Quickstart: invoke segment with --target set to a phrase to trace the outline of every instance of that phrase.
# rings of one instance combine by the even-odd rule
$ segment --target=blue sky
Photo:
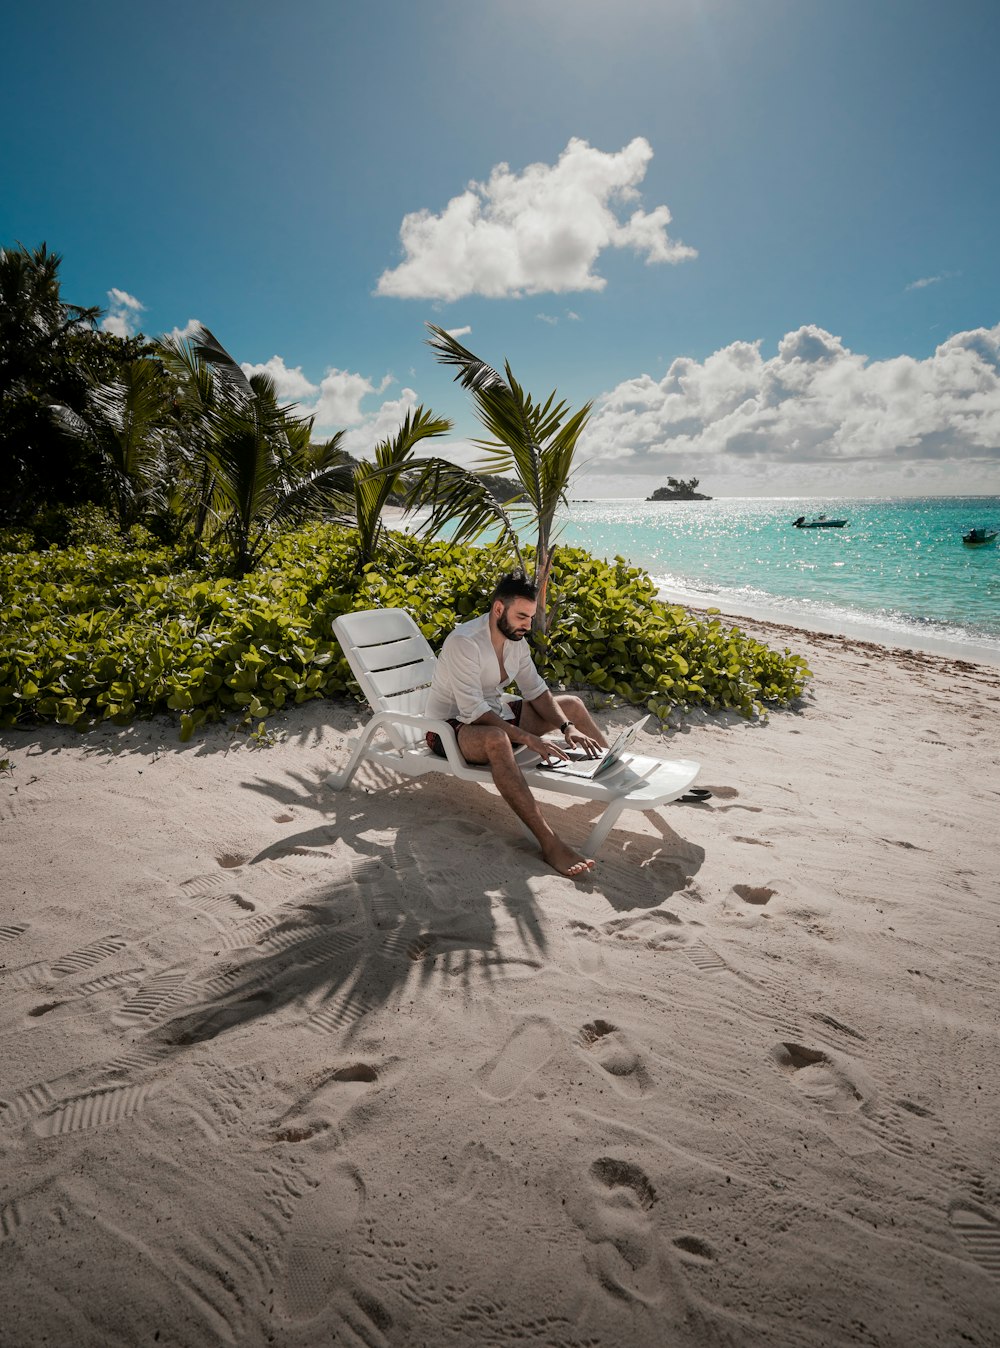
[[[63,255],[63,298],[106,308],[113,328],[158,334],[205,322],[240,361],[275,372],[283,392],[361,453],[417,400],[456,420],[453,455],[468,462],[464,440],[477,431],[466,400],[424,345],[426,319],[452,330],[494,365],[506,357],[529,389],[595,403],[577,494],[644,495],[669,475],[697,475],[712,494],[1000,492],[1000,154],[998,147],[1000,9],[993,0],[836,0],[540,0],[493,3],[291,0],[281,9],[252,0],[181,0],[155,8],[116,0],[53,0],[41,20],[25,5],[6,16],[0,127],[0,244],[46,242]]]

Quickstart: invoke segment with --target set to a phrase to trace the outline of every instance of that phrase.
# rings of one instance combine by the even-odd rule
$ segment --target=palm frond
[[[209,407],[214,400],[214,385],[211,366],[197,354],[194,343],[178,337],[165,336],[154,342],[155,353],[177,382],[184,401],[197,408]]]
[[[310,470],[293,487],[286,490],[273,502],[268,514],[269,523],[289,523],[320,514],[331,522],[339,523],[353,519],[354,485],[354,471],[350,464],[337,464],[329,467]]]
[[[91,433],[90,426],[82,416],[68,406],[60,404],[49,404],[50,413],[64,432],[76,438],[85,439],[89,437]]]
[[[252,397],[253,391],[250,382],[239,365],[208,328],[202,325],[192,339],[192,347],[196,355],[213,369],[225,394],[232,399],[242,402]]]
[[[433,335],[428,342],[441,363],[458,367],[459,373],[454,377],[465,388],[475,392],[488,390],[504,383],[503,378],[494,368],[466,348],[445,330],[431,323],[425,325]]]
[[[450,539],[456,543],[473,541],[493,527],[500,533],[497,542],[510,547],[523,567],[516,529],[510,514],[504,505],[492,495],[482,480],[474,473],[440,457],[415,461],[411,466],[420,472],[406,495],[405,508],[409,511],[425,509],[430,513],[415,532],[429,537],[448,529]]]

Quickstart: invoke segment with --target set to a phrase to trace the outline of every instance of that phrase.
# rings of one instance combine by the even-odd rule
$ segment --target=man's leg
[[[600,744],[607,747],[606,737],[594,721],[582,700],[575,695],[561,694],[554,698],[560,712],[560,719],[551,725],[539,715],[533,706],[526,702],[522,704],[519,726],[530,734],[542,735],[557,728],[566,721],[570,721],[576,729],[594,739]]]
[[[582,856],[560,840],[543,817],[514,757],[513,745],[509,737],[499,726],[464,725],[458,732],[459,748],[468,762],[488,765],[500,795],[538,840],[544,859],[558,872],[571,878],[581,878],[593,868],[595,861]]]

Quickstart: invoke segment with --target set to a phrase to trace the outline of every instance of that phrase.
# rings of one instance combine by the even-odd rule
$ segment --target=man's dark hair
[[[532,583],[522,571],[503,575],[497,583],[491,598],[491,604],[500,599],[506,607],[514,598],[523,598],[533,601],[537,600],[537,586]]]

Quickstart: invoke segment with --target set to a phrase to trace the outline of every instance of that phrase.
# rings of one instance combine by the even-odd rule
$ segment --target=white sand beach
[[[1000,670],[836,638],[740,624],[805,654],[816,676],[804,706],[758,724],[698,714],[673,734],[642,736],[642,749],[698,759],[711,800],[623,818],[582,885],[547,871],[495,794],[435,774],[410,783],[365,768],[342,795],[321,786],[365,712],[349,704],[312,702],[270,723],[279,742],[260,748],[223,726],[184,746],[164,721],[78,734],[57,728],[9,730],[0,741],[13,769],[1,779],[0,1077],[0,1343],[7,1345],[442,1345],[539,1344],[565,1348],[988,1345],[1000,1343],[1000,897],[994,848],[1000,789]],[[583,838],[594,807],[553,796],[546,806],[571,841]],[[608,729],[632,719],[624,708],[600,715]]]

